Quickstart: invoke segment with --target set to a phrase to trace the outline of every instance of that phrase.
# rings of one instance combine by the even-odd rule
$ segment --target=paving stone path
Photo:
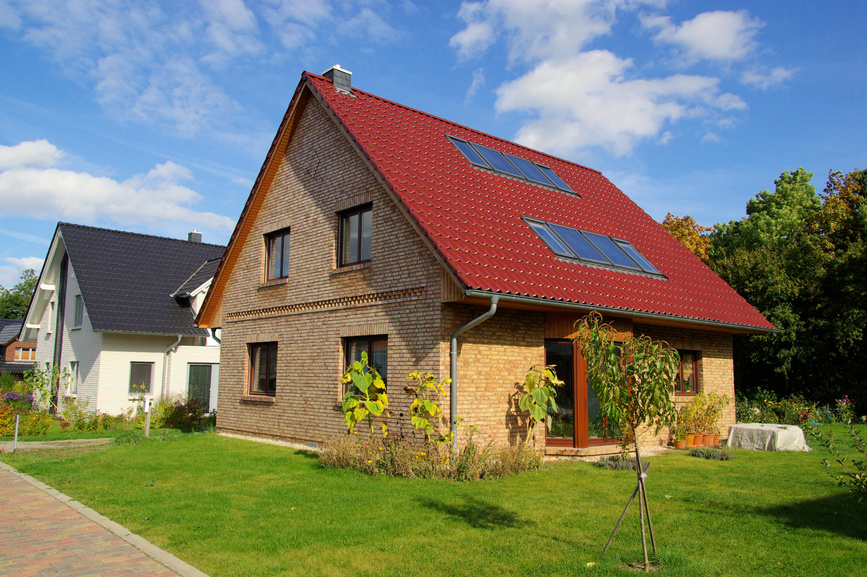
[[[13,577],[47,576],[52,577],[107,576],[124,577],[208,577],[205,574],[99,514],[36,480],[16,471],[0,461],[0,576]]]

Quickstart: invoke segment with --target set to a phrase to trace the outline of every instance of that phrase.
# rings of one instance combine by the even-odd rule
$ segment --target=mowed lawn
[[[550,462],[542,470],[500,480],[466,483],[373,477],[350,471],[323,469],[314,453],[206,434],[185,435],[141,444],[113,445],[101,450],[44,451],[1,456],[4,461],[62,491],[213,576],[338,575],[390,576],[569,575],[633,575],[622,563],[641,560],[637,507],[632,508],[606,557],[600,553],[636,483],[634,472],[601,470],[586,463]],[[867,505],[827,478],[819,461],[827,455],[818,449],[811,453],[776,453],[735,451],[736,459],[727,462],[701,460],[679,452],[654,457],[647,484],[662,569],[660,575],[780,576],[867,575]]]

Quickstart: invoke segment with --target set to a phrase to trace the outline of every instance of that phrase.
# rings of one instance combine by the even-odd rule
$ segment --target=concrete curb
[[[100,514],[36,479],[18,471],[4,462],[0,461],[0,467],[32,485],[58,501],[66,505],[78,513],[96,523],[142,552],[154,560],[183,577],[208,577],[208,575],[130,531],[124,527]]]

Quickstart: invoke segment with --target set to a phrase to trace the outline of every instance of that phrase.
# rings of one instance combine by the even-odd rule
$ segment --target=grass
[[[57,419],[52,419],[47,433],[43,435],[19,435],[18,442],[28,442],[33,441],[37,442],[63,440],[107,438],[113,438],[124,434],[127,429],[120,427],[107,430],[85,431],[73,431],[71,427],[63,431]],[[0,435],[0,442],[14,441],[14,434],[9,435]],[[180,431],[169,429],[152,429],[151,433],[169,431],[173,434],[180,434]]]
[[[44,451],[1,456],[6,462],[64,492],[215,577],[280,575],[447,576],[470,575],[628,575],[622,564],[641,560],[637,510],[633,507],[605,558],[599,555],[635,485],[635,472],[603,470],[586,463],[562,462],[547,464],[542,470],[504,479],[471,483],[374,477],[347,470],[322,469],[314,453],[227,438],[208,433],[163,438],[138,445],[113,445],[99,451],[55,453]],[[823,453],[780,453],[737,451],[735,461],[696,459],[680,452],[653,458],[647,485],[659,550],[660,575],[685,576],[867,574],[867,505],[831,482],[820,465]]]

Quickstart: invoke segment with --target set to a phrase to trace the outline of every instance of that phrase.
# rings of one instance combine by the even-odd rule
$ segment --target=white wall
[[[85,302],[82,323],[80,328],[74,328],[75,316],[75,297],[81,293],[71,262],[68,271],[62,349],[60,366],[70,371],[70,361],[79,361],[79,382],[77,394],[73,395],[66,390],[61,391],[63,397],[74,397],[82,401],[86,401],[88,410],[98,410],[98,390],[100,370],[100,353],[102,346],[102,335],[93,331]]]

